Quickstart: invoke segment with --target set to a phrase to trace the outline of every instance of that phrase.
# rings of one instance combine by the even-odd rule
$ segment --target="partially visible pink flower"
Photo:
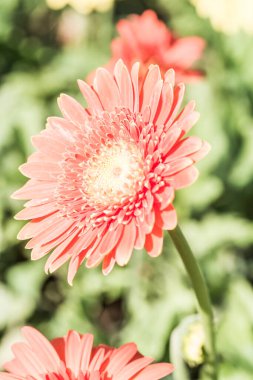
[[[64,118],[54,117],[49,118],[46,129],[32,139],[33,145],[38,149],[19,170],[30,179],[26,184],[12,196],[17,199],[31,199],[25,205],[25,209],[16,215],[16,219],[31,220],[19,233],[18,239],[31,239],[25,247],[32,249],[32,259],[36,260],[53,251],[47,261],[45,269],[52,272],[70,259],[68,281],[71,283],[80,265],[86,260],[86,267],[91,268],[103,263],[103,273],[108,274],[116,263],[121,266],[127,265],[133,250],[145,248],[150,256],[155,257],[161,253],[163,244],[163,230],[173,230],[177,223],[176,212],[172,204],[176,190],[191,185],[196,179],[199,173],[193,164],[206,155],[210,146],[197,137],[184,137],[197,120],[199,115],[195,110],[195,103],[192,101],[179,113],[184,94],[184,84],[174,85],[174,70],[168,70],[163,79],[157,65],[150,65],[143,86],[139,88],[139,63],[134,64],[130,73],[121,60],[115,65],[114,76],[103,68],[98,69],[92,87],[80,80],[78,85],[88,104],[86,109],[75,100],[67,95],[60,95],[59,105]]]
[[[132,15],[126,19],[121,19],[117,24],[117,29],[120,36],[113,40],[111,45],[112,55],[112,59],[107,67],[113,69],[114,64],[119,58],[123,59],[128,68],[131,68],[132,64],[138,60],[141,64],[141,77],[144,77],[148,66],[151,64],[158,64],[162,73],[164,73],[170,68],[174,68],[176,75],[176,81],[191,82],[202,77],[202,72],[192,69],[192,65],[201,57],[205,46],[205,42],[202,38],[195,36],[180,38],[176,38],[164,23],[158,19],[156,13],[151,10],[146,10],[140,15]]]
[[[151,364],[153,359],[142,355],[138,352],[136,344],[132,343],[125,344],[119,348],[114,348],[103,344],[93,348],[93,336],[90,334],[79,335],[76,331],[70,331],[65,337],[55,339],[50,342],[36,329],[29,327],[25,327],[21,330],[26,341],[14,344],[12,348],[15,357],[12,361],[5,363],[4,368],[7,372],[0,372],[0,380],[153,380],[160,379],[173,372],[173,364],[165,363]]]

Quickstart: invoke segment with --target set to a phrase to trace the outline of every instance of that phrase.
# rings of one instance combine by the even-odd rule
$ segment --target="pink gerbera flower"
[[[5,364],[4,368],[8,373],[0,372],[0,380],[153,380],[160,379],[174,371],[172,364],[166,363],[151,364],[153,359],[142,355],[138,352],[136,344],[132,343],[125,344],[119,348],[115,348],[104,345],[93,347],[93,336],[90,334],[79,335],[76,331],[70,331],[64,338],[57,338],[49,342],[40,332],[33,328],[29,327],[23,327],[22,332],[26,342],[14,344],[12,348],[15,358],[11,361]]]
[[[176,78],[177,82],[181,81],[188,82],[198,79],[203,75],[199,70],[192,70],[192,66],[201,56],[206,43],[201,37],[193,36],[182,38],[176,38],[164,23],[158,19],[156,13],[151,10],[147,10],[141,15],[132,15],[127,19],[120,20],[117,24],[117,29],[120,36],[113,40],[111,45],[112,57],[108,67],[112,68],[114,64],[119,58],[123,59],[129,69],[135,61],[140,61],[141,65],[141,79],[144,75],[149,64],[158,64],[164,74],[169,68],[173,68],[176,73]]]
[[[53,251],[46,264],[45,270],[52,272],[70,259],[68,278],[70,284],[80,265],[86,260],[86,267],[91,268],[103,261],[103,273],[108,274],[116,263],[121,266],[127,265],[134,248],[139,249],[145,248],[149,255],[155,257],[161,253],[163,242],[163,230],[174,229],[177,223],[176,213],[172,204],[175,190],[188,186],[196,180],[198,172],[193,164],[207,154],[210,146],[197,137],[183,137],[198,119],[198,113],[194,111],[195,105],[192,101],[178,114],[184,93],[184,84],[174,85],[174,71],[169,69],[162,80],[158,65],[150,65],[142,89],[138,87],[138,63],[134,64],[130,74],[122,61],[117,61],[113,75],[103,68],[97,70],[93,87],[79,80],[79,87],[88,104],[86,109],[75,100],[67,95],[60,95],[59,105],[64,118],[52,117],[48,119],[47,128],[32,139],[33,145],[38,149],[19,170],[31,180],[12,196],[17,199],[32,199],[25,204],[25,209],[16,215],[16,219],[31,220],[19,233],[18,239],[31,239],[26,247],[32,249],[32,259],[36,260]]]

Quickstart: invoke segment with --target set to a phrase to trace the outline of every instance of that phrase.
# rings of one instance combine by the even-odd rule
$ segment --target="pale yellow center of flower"
[[[117,142],[109,142],[102,146],[99,151],[88,160],[85,172],[84,173],[83,190],[85,194],[92,202],[103,205],[107,205],[121,203],[126,199],[135,195],[142,185],[144,178],[143,160],[140,152],[134,144],[124,141],[119,141]]]

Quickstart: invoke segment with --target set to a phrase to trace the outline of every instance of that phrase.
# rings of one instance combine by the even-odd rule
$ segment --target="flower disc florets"
[[[177,222],[176,213],[172,205],[175,190],[190,185],[197,177],[197,171],[193,164],[204,156],[209,150],[208,144],[196,137],[183,137],[198,119],[198,113],[194,111],[194,102],[190,102],[178,115],[184,92],[184,84],[175,85],[173,70],[169,70],[162,79],[158,66],[150,65],[143,84],[139,89],[138,64],[134,64],[130,73],[121,60],[115,65],[114,76],[104,69],[98,69],[92,87],[80,80],[79,86],[88,104],[88,108],[84,108],[72,98],[62,94],[58,102],[64,118],[49,117],[47,128],[38,135],[33,138],[33,145],[38,149],[21,168],[22,173],[30,178],[26,185],[15,193],[14,197],[20,199],[32,199],[25,204],[26,208],[17,215],[17,219],[32,219],[19,233],[19,239],[30,239],[26,248],[32,248],[32,258],[37,259],[53,251],[46,264],[46,270],[54,271],[65,262],[70,259],[68,282],[71,282],[77,270],[85,259],[87,267],[93,267],[103,262],[103,274],[109,273],[116,262],[120,265],[127,264],[134,248],[139,249],[145,248],[150,256],[157,256],[161,253],[163,242],[163,230],[175,228]]]
[[[73,149],[72,145],[65,155],[65,159],[62,163],[62,174],[59,179],[57,188],[55,193],[62,216],[67,216],[79,219],[83,215],[87,226],[91,220],[93,225],[100,225],[104,220],[94,220],[94,213],[100,213],[105,211],[106,221],[110,213],[112,218],[119,208],[135,199],[142,190],[144,185],[145,173],[147,170],[147,165],[145,162],[145,156],[136,137],[131,135],[131,130],[139,130],[142,124],[128,111],[123,108],[110,113],[104,112],[100,118],[89,118],[88,123],[87,130],[83,131],[83,136],[79,136],[80,140],[79,144],[75,146],[74,159],[73,156]],[[76,197],[72,198],[75,192]]]

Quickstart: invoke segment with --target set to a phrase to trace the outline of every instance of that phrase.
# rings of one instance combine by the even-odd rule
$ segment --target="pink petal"
[[[143,249],[145,243],[146,235],[144,230],[141,225],[137,227],[136,232],[136,239],[134,244],[134,248],[137,249]]]
[[[14,359],[8,362],[4,363],[3,368],[7,371],[18,377],[18,380],[20,380],[20,376],[26,378],[27,372],[23,365],[22,364],[18,359],[14,358]]]
[[[92,111],[93,113],[102,112],[104,109],[98,96],[94,90],[85,82],[81,80],[78,80],[78,84],[81,91],[88,104],[88,106]]]
[[[185,86],[183,83],[179,83],[174,89],[174,95],[173,102],[168,120],[166,120],[166,126],[170,126],[173,122],[174,121],[179,110],[181,106],[182,101],[184,96],[185,90]]]
[[[100,69],[97,69],[96,74],[94,81],[94,87],[99,95],[100,100],[104,108],[108,111],[112,111],[117,107],[120,105],[120,99],[119,90],[111,74],[106,70],[102,68],[98,68]]]
[[[50,265],[46,262],[45,271],[47,273],[52,273],[59,269],[61,267],[70,259],[70,256],[67,251],[63,253],[58,254],[57,258],[54,259],[53,263],[51,263],[49,268],[46,268]],[[54,257],[56,254],[54,250],[52,254],[55,254]],[[49,260],[51,256],[50,256],[48,260]]]
[[[182,132],[180,128],[174,127],[172,129],[168,130],[165,137],[162,142],[161,145],[160,149],[161,149],[164,156],[166,156],[176,143],[180,137],[180,136]]]
[[[111,271],[113,268],[116,261],[115,258],[116,251],[114,248],[110,253],[105,256],[103,260],[102,270],[104,275],[108,275]]]
[[[155,214],[154,210],[151,210],[150,212],[145,215],[145,222],[144,220],[145,230],[146,234],[151,232],[154,226],[155,220]]]
[[[36,182],[33,180],[29,180],[23,187],[12,194],[11,197],[14,199],[42,199],[46,197],[51,195],[55,189],[56,185],[56,182]]]
[[[203,50],[205,46],[205,40],[199,37],[192,36],[178,39],[171,47],[167,55],[167,64],[171,66],[180,66],[186,69],[191,67],[196,60],[199,59],[202,54]]]
[[[186,187],[190,185],[195,182],[197,178],[199,173],[197,169],[193,166],[187,168],[182,171],[171,177],[169,177],[169,181],[171,185],[172,186],[176,189],[178,189]]]
[[[43,257],[58,246],[59,245],[69,237],[67,236],[71,236],[72,234],[76,229],[76,228],[75,224],[72,224],[64,233],[53,239],[47,243],[41,245],[37,245],[32,249],[31,254],[31,259],[33,260],[37,260]]]
[[[35,247],[37,245],[42,245],[46,244],[65,233],[73,224],[73,221],[59,217],[55,222],[55,223],[51,225],[47,228],[34,237],[27,243],[26,248],[30,249]]]
[[[172,364],[166,363],[155,363],[147,367],[143,370],[135,377],[134,376],[134,380],[158,380],[170,374],[174,371],[174,368]]]
[[[5,373],[0,373],[0,380],[20,380],[20,376],[16,376],[11,374]]]
[[[45,206],[50,203],[54,202],[54,197],[51,195],[50,197],[46,197],[43,199],[32,199],[26,202],[25,201],[24,207],[28,208],[33,207],[41,206],[43,205]]]
[[[63,154],[66,148],[66,144],[61,142],[61,141],[51,138],[48,136],[38,135],[32,137],[32,142],[33,146],[37,148],[40,151],[48,156],[50,162],[51,161],[57,161],[61,160]]]
[[[156,214],[156,223],[161,229],[166,230],[172,230],[176,227],[177,223],[177,215],[175,210],[173,206],[170,204],[168,207],[161,211]]]
[[[61,95],[58,99],[58,104],[61,111],[64,117],[68,120],[72,122],[76,125],[80,127],[82,127],[87,119],[87,114],[84,108],[73,98],[65,94],[61,94]]]
[[[93,371],[99,370],[102,364],[105,360],[105,348],[101,347],[101,345],[95,349],[96,351],[90,362],[89,368],[90,372]]]
[[[46,131],[53,137],[57,137],[64,140],[66,142],[74,142],[75,140],[73,134],[73,133],[78,132],[79,128],[78,126],[77,126],[69,120],[67,120],[61,117],[49,117],[47,120],[47,127]]]
[[[96,240],[98,241],[95,241],[94,245],[90,247],[86,254],[87,258],[86,265],[87,268],[93,268],[99,265],[103,260],[104,256],[100,254],[100,253],[96,248],[98,247],[99,243],[99,239]]]
[[[149,104],[151,112],[151,113],[149,121],[152,122],[154,121],[156,115],[158,110],[158,106],[160,99],[162,91],[163,85],[163,81],[161,80],[157,82],[153,90],[153,94],[150,100],[150,104]]]
[[[162,174],[164,177],[173,175],[174,174],[192,165],[193,164],[193,160],[191,158],[187,157],[180,158],[179,159],[173,162],[173,161],[168,164],[165,165],[165,168]]]
[[[132,361],[124,367],[122,369],[117,375],[117,380],[124,380],[129,379],[141,370],[147,366],[152,362],[153,362],[153,359],[148,357],[143,357],[136,360]]]
[[[177,80],[178,82],[189,83],[193,83],[199,81],[203,78],[203,72],[199,70],[192,70],[186,69],[188,70],[178,70],[177,75]]]
[[[77,254],[72,256],[70,261],[69,263],[67,279],[68,283],[72,286],[73,284],[73,280],[79,268],[82,264],[85,259],[88,255],[91,250],[93,251],[94,249],[94,245],[91,245],[90,247],[83,250]]]
[[[52,214],[52,215],[35,219],[29,222],[22,228],[18,234],[18,239],[21,240],[25,240],[33,237],[38,234],[46,228],[51,225],[57,220],[58,220],[58,216],[57,213]]]
[[[192,100],[187,104],[179,115],[175,120],[182,130],[186,133],[187,133],[198,120],[199,118],[199,113],[195,111],[195,101]]]
[[[123,225],[119,225],[114,231],[110,231],[110,229],[101,239],[101,244],[100,244],[98,249],[99,249],[101,255],[105,255],[109,253],[115,246],[121,237],[124,229]]]
[[[96,372],[92,372],[90,375],[89,380],[100,380],[101,379],[100,372],[98,371]]]
[[[203,144],[201,139],[197,137],[193,136],[191,136],[181,141],[174,147],[173,151],[169,153],[168,157],[166,158],[165,162],[169,162],[180,158],[183,157],[189,156],[196,152],[200,150]]]
[[[51,161],[46,159],[49,158],[44,153],[37,151],[33,153],[28,157],[27,162],[28,163],[37,163],[41,161],[46,161],[44,162],[49,161],[47,162]]]
[[[169,204],[171,204],[174,198],[174,191],[173,187],[169,186],[165,186],[165,187],[159,189],[155,194],[155,196],[159,203],[160,203],[159,208],[161,210],[165,209]]]
[[[49,181],[53,181],[57,179],[56,178],[60,173],[60,168],[58,164],[53,162],[29,162],[25,164],[24,164],[19,167],[20,172],[24,175],[30,178]]]
[[[148,254],[152,257],[156,257],[160,255],[162,251],[163,245],[163,230],[159,227],[156,225],[155,225],[152,231],[152,233],[146,236],[145,247],[146,250]]]
[[[125,45],[126,43],[127,48],[134,52],[138,54],[139,49],[138,47],[138,43],[134,37],[134,31],[132,27],[127,21],[128,20],[121,19],[117,24],[117,28],[118,32],[124,39]]]
[[[133,89],[131,80],[129,72],[121,59],[116,64],[115,66],[114,73],[119,89],[121,101],[121,105],[129,109],[129,110],[133,111]]]
[[[179,122],[178,120],[178,125],[180,125],[180,128],[186,133],[194,126],[199,119],[200,115],[198,112],[192,112],[189,116],[185,117],[182,121]]]
[[[109,364],[106,369],[106,370],[109,375],[110,376],[114,375],[114,376],[134,357],[137,352],[137,347],[135,343],[128,343],[115,350],[111,357]]]
[[[141,106],[141,112],[143,112],[146,106],[149,106],[151,99],[153,95],[153,90],[155,86],[156,86],[158,81],[160,81],[161,77],[160,71],[158,65],[150,65],[149,68],[147,75],[143,84],[143,86],[140,94]]]
[[[116,248],[116,260],[118,264],[118,265],[123,266],[127,264],[132,254],[134,244],[136,235],[136,228],[134,224],[133,219],[130,223],[125,226],[123,231],[122,236]]]
[[[66,367],[72,370],[73,374],[77,377],[79,373],[80,367],[79,368],[80,360],[80,335],[75,331],[69,331],[66,338],[65,351],[65,359]]]
[[[81,344],[80,359],[79,366],[80,370],[84,371],[88,370],[90,362],[92,350],[93,342],[94,339],[92,334],[84,334],[81,339]]]
[[[47,371],[47,369],[42,361],[37,357],[32,348],[30,348],[27,344],[21,343],[17,343],[12,346],[12,350],[14,354],[17,359],[22,365],[26,373],[26,375],[34,376],[35,377],[44,372],[45,374]]]
[[[139,73],[139,69],[140,65],[137,61],[132,67],[131,72],[131,77],[133,86],[134,100],[134,112],[139,112],[139,77],[138,79]]]
[[[76,237],[67,248],[68,254],[71,258],[70,267],[73,263],[76,260],[76,264],[79,261],[77,260],[75,259],[82,253],[83,257],[86,256],[83,254],[89,250],[87,249],[89,249],[95,246],[97,240],[98,242],[99,240],[97,234],[97,230],[91,230],[86,233],[87,234],[79,235],[79,233]]]
[[[23,327],[22,330],[23,335],[26,339],[27,341],[30,345],[34,353],[39,357],[41,362],[47,370],[48,371],[57,371],[59,367],[60,361],[58,356],[56,352],[49,341],[39,332],[35,329],[31,327]]]
[[[27,220],[35,218],[39,218],[43,217],[47,215],[51,215],[51,214],[56,212],[57,211],[57,207],[54,201],[45,205],[44,204],[42,205],[26,208],[22,210],[17,214],[15,215],[15,219],[18,220]]]
[[[166,84],[167,83],[171,85],[173,88],[175,85],[175,70],[173,69],[169,69],[165,72],[164,76],[164,80]]]
[[[208,142],[204,141],[202,144],[201,148],[196,152],[190,155],[191,159],[195,161],[196,162],[200,160],[206,156],[209,152],[211,150],[211,146]]]
[[[62,263],[66,262],[69,258],[68,249],[69,245],[73,244],[76,240],[77,239],[77,235],[79,231],[74,231],[71,235],[66,238],[61,244],[60,243],[51,254],[47,261],[45,265],[45,270],[46,274],[49,270],[51,273],[59,267],[60,265],[59,261]]]

